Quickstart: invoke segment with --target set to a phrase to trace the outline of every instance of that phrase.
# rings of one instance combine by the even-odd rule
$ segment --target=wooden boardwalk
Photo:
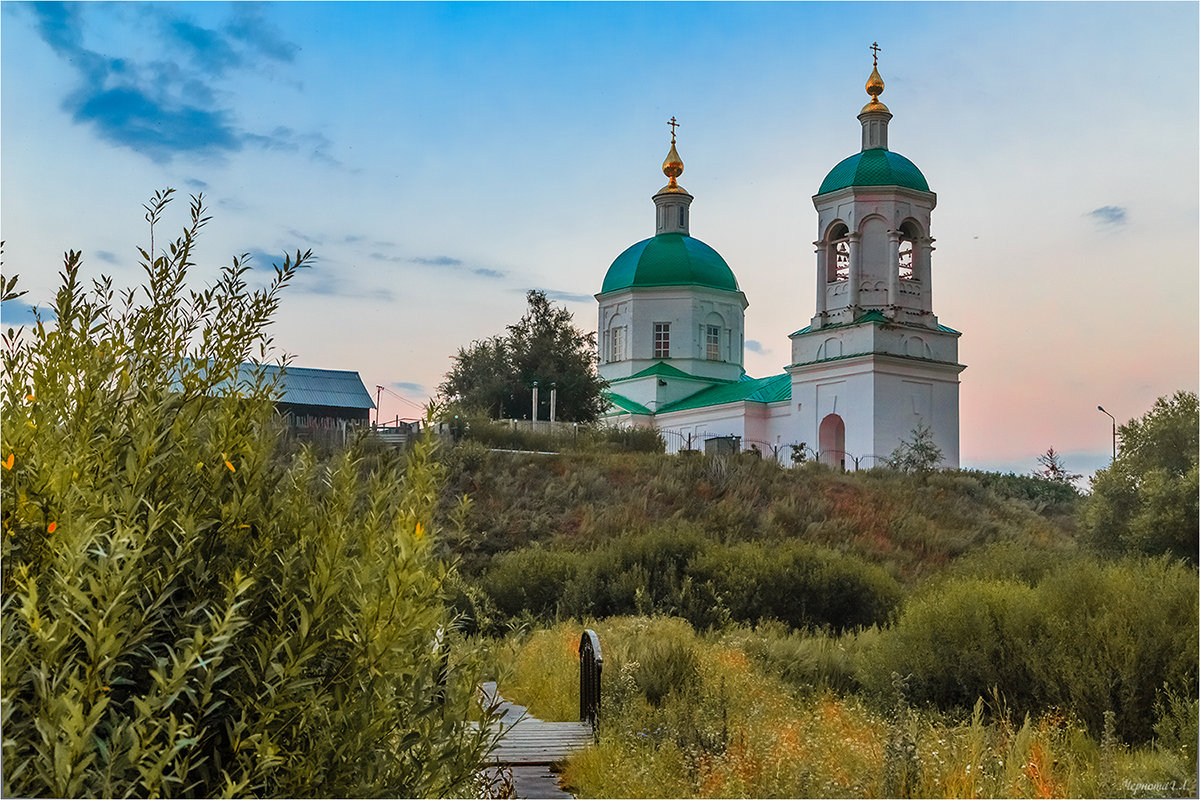
[[[562,790],[551,767],[566,760],[570,754],[588,746],[593,742],[592,724],[585,722],[547,722],[528,715],[527,708],[504,700],[498,694],[495,682],[486,682],[480,685],[485,707],[499,700],[501,739],[488,760],[493,767],[511,767],[517,798],[568,798],[572,796]]]

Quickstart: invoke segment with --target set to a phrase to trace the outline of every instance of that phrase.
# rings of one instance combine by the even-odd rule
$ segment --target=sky
[[[49,304],[65,249],[83,250],[87,275],[110,275],[119,287],[140,283],[136,248],[148,240],[142,205],[160,187],[179,191],[164,229],[182,230],[189,194],[202,193],[214,218],[202,235],[193,281],[210,284],[232,256],[250,253],[260,282],[284,253],[312,248],[318,260],[285,293],[273,336],[298,366],[357,370],[374,397],[381,385],[381,418],[412,418],[444,377],[458,348],[499,333],[523,315],[527,290],[539,289],[571,311],[581,329],[596,330],[596,293],[613,258],[654,231],[654,203],[675,116],[694,235],[723,254],[748,298],[746,370],[755,377],[781,373],[790,360],[789,334],[807,324],[814,311],[816,215],[811,198],[832,166],[860,149],[860,111],[875,41],[890,111],[889,147],[918,164],[938,198],[932,221],[934,310],[940,322],[960,331],[962,466],[1028,473],[1051,445],[1073,471],[1088,474],[1111,457],[1111,425],[1097,404],[1124,421],[1144,414],[1156,398],[1200,383],[1200,170],[1196,86],[1200,7],[1195,3],[231,3],[0,3],[0,7],[0,218],[5,274],[19,274],[30,304]],[[0,312],[5,327],[29,320],[28,308],[9,302]]]

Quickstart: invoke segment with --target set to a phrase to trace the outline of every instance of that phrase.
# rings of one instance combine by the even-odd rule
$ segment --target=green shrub
[[[1034,475],[1023,475],[972,470],[959,470],[943,474],[968,477],[989,492],[999,498],[1008,498],[1020,500],[1037,511],[1051,511],[1061,513],[1070,513],[1081,497],[1080,492],[1069,482],[1051,480]]]
[[[626,428],[607,426],[602,426],[588,431],[587,442],[596,442],[628,452],[655,453],[664,453],[666,445],[662,435],[657,429],[647,427],[632,427]]]
[[[482,580],[482,587],[500,613],[515,617],[525,612],[546,619],[554,619],[566,590],[578,572],[577,559],[570,553],[533,547],[497,556]]]
[[[2,634],[3,792],[11,796],[160,795],[427,796],[469,791],[486,742],[465,724],[477,672],[469,646],[449,647],[449,618],[442,601],[446,569],[432,556],[430,524],[439,488],[428,439],[413,449],[407,469],[382,468],[365,482],[353,447],[321,464],[309,450],[277,457],[271,392],[262,375],[238,384],[237,364],[269,353],[266,329],[281,291],[309,256],[286,259],[267,288],[251,292],[236,258],[210,290],[185,290],[197,233],[207,219],[197,197],[188,227],[164,254],[142,251],[147,279],[142,291],[117,294],[104,278],[89,292],[81,287],[79,253],[69,253],[52,311],[55,321],[5,335],[1,442],[4,601]],[[168,191],[148,205],[152,231],[171,195]]]
[[[960,577],[940,582],[907,602],[897,621],[860,660],[860,682],[879,695],[891,696],[891,674],[908,675],[912,701],[934,703],[943,708],[969,709],[976,699],[998,693],[1015,713],[1036,713],[1051,708],[1070,709],[1098,737],[1103,730],[1105,712],[1114,712],[1115,733],[1128,742],[1145,742],[1152,734],[1155,700],[1161,688],[1193,694],[1197,673],[1197,575],[1179,562],[1133,560],[1107,565],[1076,559],[1043,576],[1035,587],[1009,578]]]
[[[884,571],[853,556],[840,554],[801,542],[790,541],[771,546],[749,543],[709,549],[689,570],[692,581],[697,585],[710,584],[716,596],[722,599],[734,621],[752,622],[761,619],[777,619],[795,628],[829,626],[838,631],[885,621],[899,599],[899,586]],[[691,609],[697,625],[704,622],[704,608]]]

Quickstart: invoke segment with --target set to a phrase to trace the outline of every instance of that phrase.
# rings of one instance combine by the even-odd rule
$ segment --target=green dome
[[[740,291],[735,276],[723,258],[713,249],[697,239],[678,233],[664,233],[632,245],[614,260],[605,277],[601,293],[636,287],[649,287],[695,285],[730,291]]]
[[[824,179],[817,194],[823,194],[851,186],[884,186],[895,185],[926,192],[930,191],[926,179],[915,165],[902,155],[880,148],[872,148],[850,156],[835,166]]]

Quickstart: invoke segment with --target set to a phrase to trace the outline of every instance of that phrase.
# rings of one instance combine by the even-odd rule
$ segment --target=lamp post
[[[556,405],[557,393],[556,382],[552,382],[551,385],[550,414],[549,418],[551,423],[551,427],[553,428],[556,418]]]
[[[534,380],[532,384],[532,423],[533,429],[537,429],[538,413],[538,381]]]
[[[1109,416],[1112,421],[1112,458],[1114,462],[1117,455],[1117,425],[1114,417],[1101,406],[1097,406],[1098,410],[1108,416]]]

